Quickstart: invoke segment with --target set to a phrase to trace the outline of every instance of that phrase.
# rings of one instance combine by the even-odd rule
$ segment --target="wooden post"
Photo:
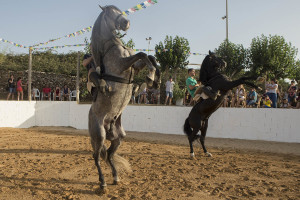
[[[76,99],[78,105],[80,101],[79,96],[79,78],[80,64],[80,51],[78,51],[77,70],[76,85]]]
[[[30,101],[32,100],[31,95],[32,92],[31,91],[32,75],[32,50],[33,50],[31,46],[29,49],[29,62],[28,77],[28,100]]]

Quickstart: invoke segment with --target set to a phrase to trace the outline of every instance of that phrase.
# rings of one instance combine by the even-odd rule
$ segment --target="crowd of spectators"
[[[279,90],[277,82],[273,79],[265,84],[265,89],[264,93],[260,93],[254,88],[246,88],[242,85],[232,90],[228,91],[223,103],[223,107],[260,108],[295,108],[300,109],[300,91],[299,82],[297,86],[296,81],[291,81],[290,85],[286,88],[282,88]],[[35,100],[70,101],[72,92],[66,84],[61,88],[58,84],[52,89],[48,84],[40,90],[32,83],[32,99]],[[17,82],[12,74],[7,83],[7,100],[14,100],[15,95],[18,101],[23,99],[23,91],[27,89],[28,84],[24,84],[21,77],[17,77]],[[160,96],[161,94],[159,89],[149,89],[146,87],[136,95],[137,99],[133,94],[132,104],[138,103],[139,104],[160,104]],[[193,78],[195,74],[194,70],[189,70],[189,77],[187,80],[187,85],[185,95],[182,103],[187,106],[191,106],[193,101],[193,96],[195,88],[200,84]],[[175,82],[173,80],[170,76],[169,79],[165,84],[165,99],[161,102],[165,105],[172,105],[173,91]]]
[[[42,100],[63,101],[67,101],[71,100],[71,91],[67,85],[65,84],[61,89],[59,85],[56,85],[56,87],[52,89],[48,84],[40,90],[35,86],[37,85],[31,84],[32,89],[31,92],[32,100]],[[17,99],[18,101],[23,100],[23,93],[24,89],[27,90],[28,84],[23,84],[22,82],[22,78],[18,77],[16,82],[13,75],[12,74],[8,80],[7,87],[8,96],[7,94],[7,100],[14,100],[15,94],[17,95]]]
[[[300,89],[296,86],[295,81],[291,81],[290,85],[286,89],[282,88],[281,93],[278,87],[277,81],[273,79],[269,82],[266,82],[265,87],[265,93],[258,93],[254,88],[250,88],[248,93],[245,88],[241,85],[235,90],[235,94],[232,90],[228,92],[223,104],[223,107],[245,107],[268,108],[300,108]]]

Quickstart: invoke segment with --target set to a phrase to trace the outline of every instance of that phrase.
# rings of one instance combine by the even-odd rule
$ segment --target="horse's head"
[[[99,5],[103,12],[101,13],[106,21],[107,26],[112,30],[119,30],[126,31],[128,30],[130,26],[130,22],[122,13],[122,11],[115,6],[111,5],[103,7],[102,7]]]
[[[216,56],[214,52],[209,51],[209,54],[207,55],[203,61],[201,66],[199,80],[204,84],[211,78],[219,74],[219,72],[223,70],[226,66],[226,62],[220,58]]]
[[[208,54],[209,62],[209,68],[214,69],[216,71],[220,71],[224,69],[226,67],[227,63],[223,60],[215,55],[216,54],[210,51],[209,52],[209,56]]]

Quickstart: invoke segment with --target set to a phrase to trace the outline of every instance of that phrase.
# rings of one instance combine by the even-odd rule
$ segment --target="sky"
[[[184,37],[189,41],[191,52],[205,54],[210,50],[214,50],[223,42],[226,37],[226,21],[221,18],[226,15],[226,0],[158,0],[158,3],[133,13],[128,16],[131,26],[123,40],[127,41],[132,38],[135,44],[136,49],[148,49],[154,49],[156,44],[164,40],[166,35]],[[93,25],[101,11],[98,4],[102,6],[109,5],[114,5],[123,11],[133,7],[147,0],[143,0],[33,0],[0,0],[0,38],[2,38],[23,45],[28,46],[64,36],[87,27]],[[276,35],[283,36],[287,42],[289,42],[298,49],[300,46],[300,28],[299,24],[300,16],[300,0],[228,0],[228,22],[229,40],[236,44],[242,44],[245,48],[249,47],[253,38],[263,35]],[[80,44],[84,43],[85,38],[90,39],[91,32],[72,38],[64,38],[40,47],[45,47]],[[0,53],[28,53],[28,49],[16,47],[7,43],[0,42]],[[188,60],[191,63],[201,64],[204,57],[203,55],[191,55]],[[54,49],[58,53],[66,53],[70,51],[82,51],[85,47],[70,47],[72,48]],[[145,38],[152,37],[150,45]],[[299,60],[299,52],[297,57]]]

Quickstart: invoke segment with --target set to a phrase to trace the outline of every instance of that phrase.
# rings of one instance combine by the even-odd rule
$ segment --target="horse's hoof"
[[[107,193],[108,191],[105,185],[105,187],[103,186],[99,186],[101,187],[97,189],[96,192],[97,195],[102,195]]]
[[[120,181],[118,180],[114,180],[113,183],[113,185],[119,185],[120,183]]]
[[[212,154],[208,152],[204,153],[208,156],[206,157],[212,157]]]
[[[195,158],[195,154],[194,153],[190,153],[190,158],[193,160],[197,159]]]

